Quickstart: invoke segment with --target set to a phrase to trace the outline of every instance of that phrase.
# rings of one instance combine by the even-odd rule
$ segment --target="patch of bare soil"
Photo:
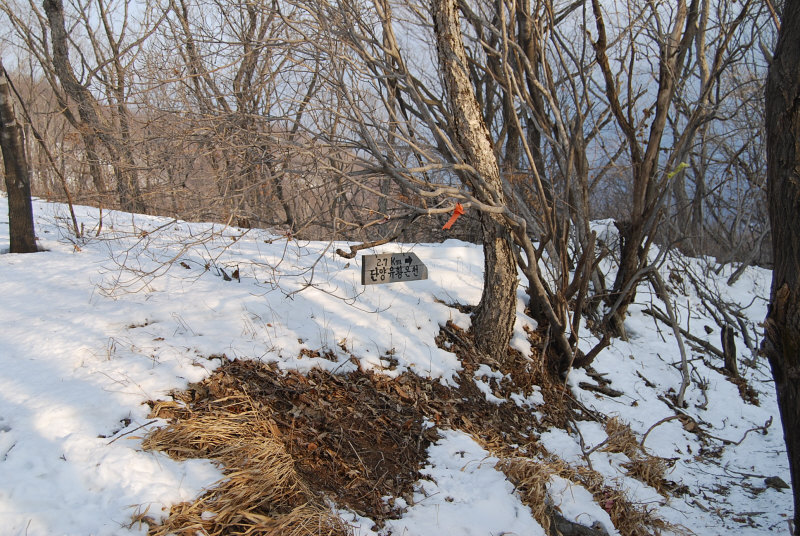
[[[542,526],[568,534],[556,509],[547,504],[543,485],[552,473],[586,486],[607,509],[623,535],[653,534],[664,524],[627,502],[622,494],[605,485],[599,474],[584,468],[577,470],[548,455],[537,442],[537,431],[557,426],[567,429],[576,418],[596,418],[574,402],[568,391],[537,362],[513,350],[494,368],[503,378],[483,378],[497,397],[508,399],[512,393],[528,396],[538,388],[546,404],[537,408],[542,419],[538,422],[530,409],[513,403],[492,404],[472,379],[481,364],[494,362],[476,351],[469,334],[450,323],[442,329],[436,343],[458,355],[464,368],[454,389],[407,372],[394,379],[367,370],[338,375],[315,369],[307,374],[280,371],[274,364],[238,360],[224,363],[210,378],[174,395],[174,401],[152,402],[153,416],[168,419],[169,425],[152,433],[144,442],[145,448],[161,450],[179,458],[200,457],[215,459],[223,466],[228,479],[191,504],[177,505],[162,526],[149,519],[151,535],[182,534],[347,534],[349,529],[330,514],[330,503],[370,518],[379,526],[403,513],[383,497],[402,497],[411,505],[414,485],[427,458],[427,447],[438,438],[437,428],[458,429],[468,433],[502,461],[497,467],[505,471]]]

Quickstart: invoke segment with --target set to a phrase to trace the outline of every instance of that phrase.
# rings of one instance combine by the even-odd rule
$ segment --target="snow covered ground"
[[[376,252],[413,251],[428,265],[429,280],[362,287],[358,258],[349,261],[333,254],[337,244],[297,242],[259,230],[242,230],[113,212],[100,215],[97,209],[76,206],[87,240],[70,239],[66,206],[35,201],[36,231],[44,252],[31,255],[9,255],[6,198],[0,200],[0,306],[0,535],[87,535],[146,534],[147,527],[131,523],[132,516],[145,512],[157,518],[177,502],[190,500],[222,478],[220,470],[205,460],[174,461],[162,454],[141,450],[141,436],[164,421],[148,419],[147,400],[165,399],[170,391],[209,376],[221,355],[275,362],[283,369],[352,370],[351,354],[359,357],[362,366],[394,375],[409,370],[451,385],[461,363],[433,342],[440,325],[450,320],[467,329],[469,318],[443,303],[478,303],[482,281],[481,249],[456,240],[434,245],[389,244]],[[620,470],[620,455],[598,449],[590,454],[593,467],[665,519],[700,535],[788,533],[792,492],[767,486],[764,479],[775,476],[790,482],[775,397],[766,362],[751,357],[738,337],[741,373],[758,393],[759,406],[743,403],[736,386],[690,351],[694,382],[687,391],[688,412],[707,434],[705,445],[677,419],[665,420],[647,434],[645,449],[674,462],[667,478],[687,487],[688,493],[667,499]],[[495,466],[496,460],[463,432],[447,431],[432,448],[419,493],[403,518],[387,526],[397,535],[545,534]],[[627,323],[630,341],[616,341],[599,356],[594,366],[623,396],[612,398],[578,388],[579,382],[595,383],[583,370],[573,371],[569,380],[576,397],[586,406],[629,423],[639,437],[675,412],[659,397],[680,386],[679,351],[668,329],[641,312],[658,298],[642,291]],[[720,274],[708,273],[710,287],[739,306],[751,323],[764,319],[770,273],[753,267],[731,288],[724,284],[732,269],[726,267]],[[615,533],[606,513],[585,490],[555,478],[550,484],[550,495],[567,518],[599,522]],[[681,327],[719,347],[719,331],[692,287],[672,280]],[[582,464],[581,435],[587,452],[607,437],[597,423],[580,422],[580,436],[556,429],[541,435],[545,447],[573,464]],[[521,302],[513,346],[529,352],[523,326],[533,323],[521,314]],[[369,522],[344,512],[357,534],[371,534]],[[302,349],[332,351],[339,361],[302,356]],[[389,372],[381,363],[390,351],[399,366]],[[703,262],[691,260],[688,269],[702,271]],[[595,342],[585,333],[584,348]],[[706,359],[721,368],[718,357]]]

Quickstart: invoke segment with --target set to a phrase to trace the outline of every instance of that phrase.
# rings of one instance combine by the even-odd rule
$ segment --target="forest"
[[[784,251],[793,233],[775,225],[776,213],[793,225],[792,179],[767,179],[796,154],[775,152],[798,127],[790,97],[795,3],[766,0],[429,0],[300,0],[162,0],[154,3],[129,0],[0,0],[3,124],[16,123],[23,170],[3,144],[11,227],[11,253],[15,252],[14,214],[30,211],[30,196],[70,206],[62,227],[77,247],[101,235],[104,214],[121,211],[187,222],[215,222],[226,228],[267,230],[281,240],[332,243],[343,260],[387,244],[438,244],[453,238],[482,246],[483,283],[477,303],[459,305],[470,315],[469,339],[485,362],[509,366],[519,303],[535,326],[538,356],[553,381],[565,381],[574,369],[590,370],[597,357],[617,340],[628,341],[627,317],[643,291],[663,304],[649,313],[667,329],[679,353],[681,383],[671,403],[679,410],[692,383],[690,344],[723,359],[725,370],[738,377],[734,335],[754,358],[760,354],[764,328],[707,283],[725,273],[725,285],[734,286],[751,267],[777,268],[770,299],[777,305],[766,324],[765,348],[782,398],[784,379],[796,380],[779,356],[796,354],[796,255]],[[680,322],[676,287],[691,287],[723,337],[713,343],[702,341]],[[143,287],[180,260],[180,253],[149,273],[131,268]],[[97,224],[87,227],[73,207],[95,207]],[[674,253],[702,261],[703,270],[679,266]],[[34,235],[31,216],[16,239]],[[782,93],[787,105],[770,107],[770,96]],[[190,236],[184,247],[195,248],[204,239]],[[598,232],[600,221],[609,222],[614,232]],[[305,287],[314,287],[314,267]]]

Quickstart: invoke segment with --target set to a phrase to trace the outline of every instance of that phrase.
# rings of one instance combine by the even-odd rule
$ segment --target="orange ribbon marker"
[[[445,224],[442,229],[445,230],[449,230],[459,217],[465,213],[463,206],[457,202],[454,208],[453,213],[450,218]]]

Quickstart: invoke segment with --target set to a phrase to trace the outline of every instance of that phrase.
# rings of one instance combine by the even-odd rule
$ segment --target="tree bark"
[[[721,331],[721,343],[724,356],[724,366],[733,378],[740,378],[737,361],[737,354],[735,344],[735,331],[732,325],[726,324]]]
[[[465,175],[469,187],[478,200],[490,206],[505,207],[506,201],[500,177],[499,165],[469,77],[467,59],[462,37],[457,0],[433,0],[432,5],[438,59],[454,123],[452,134],[465,162],[474,168],[475,173]],[[481,300],[472,317],[472,328],[478,348],[491,357],[504,356],[513,331],[516,313],[517,268],[511,236],[503,218],[500,214],[484,212],[481,216],[484,253],[484,286]]]
[[[765,337],[762,348],[770,362],[775,383],[794,491],[794,534],[800,535],[800,220],[796,217],[800,209],[800,1],[785,2],[777,46],[768,74],[765,95],[766,109],[768,202],[772,232],[774,263],[770,306],[765,323]]]
[[[22,128],[17,121],[14,113],[9,86],[4,69],[0,60],[0,145],[4,161],[5,181],[8,198],[10,249],[10,253],[29,253],[37,251],[35,239],[33,215],[30,186],[30,174],[25,152],[25,147]]]

